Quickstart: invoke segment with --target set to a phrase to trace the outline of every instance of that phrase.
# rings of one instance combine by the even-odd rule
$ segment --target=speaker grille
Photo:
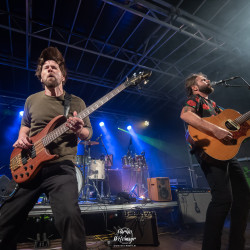
[[[151,200],[158,201],[171,201],[172,199],[171,190],[170,185],[169,178],[165,177],[157,177],[155,178],[148,178],[147,182],[148,182],[149,197]]]

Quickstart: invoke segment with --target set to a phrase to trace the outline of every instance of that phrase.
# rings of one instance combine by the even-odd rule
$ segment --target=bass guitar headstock
[[[135,72],[131,78],[127,78],[126,82],[125,83],[126,88],[128,86],[136,86],[140,84],[146,85],[149,81],[148,78],[151,76],[152,72],[153,71],[148,71],[150,72],[139,72],[137,75]]]

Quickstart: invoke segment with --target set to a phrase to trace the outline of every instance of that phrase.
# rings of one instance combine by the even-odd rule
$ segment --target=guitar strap
[[[68,94],[65,90],[64,103],[64,116],[67,117],[70,109],[71,95],[72,94]]]

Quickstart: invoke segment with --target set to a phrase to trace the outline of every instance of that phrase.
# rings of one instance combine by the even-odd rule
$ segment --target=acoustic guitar
[[[231,109],[226,109],[219,114],[215,116],[208,117],[203,119],[220,127],[229,131],[233,134],[233,139],[229,141],[219,140],[211,135],[206,134],[193,127],[189,124],[188,129],[191,139],[190,143],[197,147],[202,148],[205,153],[214,159],[224,161],[232,159],[238,152],[243,141],[250,136],[250,111],[242,115],[236,111]]]
[[[26,149],[14,148],[14,149],[10,157],[10,167],[11,173],[13,178],[16,183],[22,183],[27,182],[33,178],[39,171],[44,163],[51,160],[55,159],[59,157],[58,155],[51,155],[49,151],[45,147],[70,129],[66,125],[67,120],[65,116],[59,115],[50,121],[42,131],[36,135],[30,138],[33,145],[30,149]],[[124,82],[116,88],[88,107],[79,113],[76,117],[83,119],[88,116],[96,110],[118,94],[123,90],[128,87],[133,85],[137,85],[142,82],[145,84],[149,81],[147,80],[152,72],[140,72],[138,75],[134,74],[129,80],[129,78]]]

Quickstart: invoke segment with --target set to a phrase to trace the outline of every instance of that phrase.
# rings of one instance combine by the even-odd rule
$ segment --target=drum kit
[[[103,183],[105,179],[105,170],[106,162],[105,160],[97,159],[92,159],[90,155],[90,150],[91,146],[100,144],[96,141],[80,141],[79,143],[83,145],[85,150],[84,155],[77,155],[76,158],[76,167],[75,165],[76,172],[76,176],[78,185],[79,199],[82,200],[90,200],[90,194],[94,192],[96,192],[97,196],[99,199],[103,198]],[[99,192],[98,187],[98,183],[101,183],[101,192]]]
[[[96,194],[96,198],[100,201],[105,201],[105,197],[106,198],[110,199],[109,173],[110,169],[113,164],[113,155],[109,155],[106,149],[106,156],[102,155],[99,159],[92,159],[90,153],[90,148],[95,145],[100,143],[96,141],[79,141],[80,144],[84,145],[84,155],[76,155],[76,175],[78,186],[79,200],[92,200],[94,192]],[[145,157],[145,153],[143,151],[140,155],[134,154],[133,156],[129,153],[122,157],[122,167],[125,172],[122,172],[127,176],[124,182],[124,189],[137,197],[146,193],[147,191],[146,179],[148,176],[148,169]],[[104,181],[105,183],[106,196],[104,196],[103,191]]]
[[[137,169],[138,171],[143,168],[147,168],[146,159],[145,160],[145,155],[143,152],[141,155],[137,155],[135,154],[133,158],[130,153],[122,157],[122,167],[125,168],[130,168]]]

